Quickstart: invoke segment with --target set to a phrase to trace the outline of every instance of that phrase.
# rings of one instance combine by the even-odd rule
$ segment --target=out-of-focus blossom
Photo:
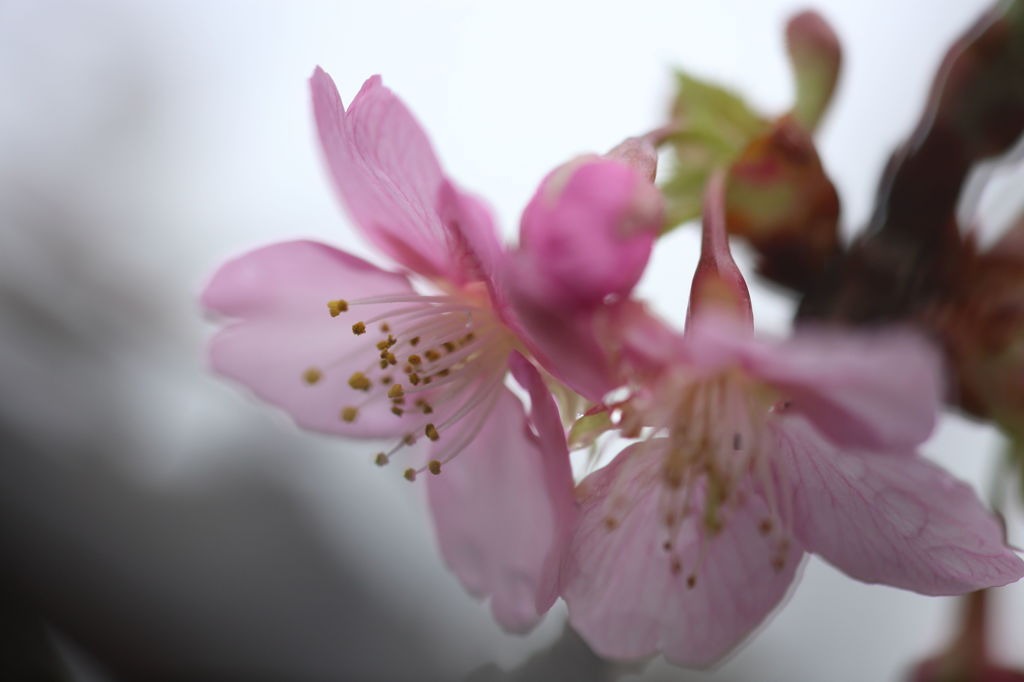
[[[767,242],[775,251],[810,248],[801,244],[804,232],[811,232],[813,246],[820,249],[829,218],[834,225],[839,209],[834,190],[823,171],[810,136],[818,126],[831,101],[839,75],[841,55],[838,39],[823,17],[813,12],[803,12],[793,17],[786,26],[786,42],[795,81],[795,101],[789,112],[773,120],[756,112],[733,92],[682,73],[677,76],[677,92],[670,115],[670,141],[675,163],[663,189],[668,207],[666,230],[701,215],[704,188],[715,169],[728,168],[740,177],[744,186],[728,194],[729,230],[751,241],[760,252],[761,242]],[[821,253],[792,255],[802,267],[809,256]]]
[[[871,219],[850,246],[838,250],[819,278],[773,278],[801,294],[799,317],[855,325],[873,325],[896,322],[911,323],[926,329],[944,350],[951,377],[947,402],[979,418],[995,422],[1011,439],[1019,463],[1024,461],[1024,251],[1019,245],[1024,228],[1019,224],[991,249],[979,250],[970,225],[961,225],[961,208],[972,203],[964,188],[981,164],[1001,155],[1012,155],[1024,132],[1024,89],[1007,85],[1020,82],[1024,67],[1024,1],[995,2],[950,46],[935,75],[923,109],[914,130],[892,155],[879,184],[877,200]]]
[[[977,252],[972,242],[967,243],[961,251],[960,265],[944,305],[930,306],[922,311],[924,319],[936,330],[945,343],[951,366],[958,379],[955,400],[971,413],[995,421],[1015,440],[1019,450],[1024,441],[1024,249],[1021,242],[1024,237],[1024,220],[1020,220],[989,250]]]
[[[442,554],[470,592],[489,597],[496,619],[509,630],[528,630],[557,598],[557,571],[566,534],[573,517],[572,481],[565,441],[555,405],[537,369],[519,353],[532,345],[516,327],[502,287],[506,257],[485,207],[447,180],[425,134],[406,107],[373,76],[346,110],[330,77],[318,68],[311,80],[315,117],[328,167],[345,206],[362,232],[396,263],[422,278],[432,291],[422,295],[406,274],[384,270],[329,246],[305,240],[261,248],[222,265],[202,295],[203,306],[231,320],[210,343],[213,369],[246,385],[260,397],[283,408],[303,427],[346,436],[396,438],[394,448],[376,455],[378,465],[400,460],[410,481],[429,470],[428,492]],[[530,413],[505,385],[508,370],[531,397]],[[429,455],[422,461],[421,449],[409,446],[429,440]]]
[[[987,606],[991,595],[989,590],[980,590],[962,597],[962,613],[959,631],[942,653],[915,666],[908,677],[908,682],[1024,682],[1024,673],[996,665],[991,659],[987,641],[988,625]]]
[[[801,289],[800,316],[860,325],[909,320],[927,327],[941,340],[945,330],[935,324],[972,284],[964,279],[975,276],[973,243],[963,237],[968,231],[957,216],[965,184],[976,166],[1012,149],[1024,132],[1024,89],[1006,85],[1020,82],[1024,67],[1024,2],[1013,0],[994,4],[950,46],[936,74],[917,125],[891,157],[879,184],[876,203],[871,219],[852,244],[842,252],[822,278]],[[951,402],[958,403],[959,393],[950,394]],[[954,375],[955,386],[964,379]],[[971,404],[959,405],[973,412]]]
[[[727,200],[727,224],[730,233],[744,239],[756,251],[758,272],[769,280],[800,292],[812,286],[827,272],[839,248],[838,222],[840,205],[837,191],[824,169],[810,134],[789,115],[775,120],[765,132],[752,140],[735,159],[730,167]]]
[[[915,669],[910,677],[908,682],[1024,682],[1024,673],[1017,671],[988,664],[966,669],[962,669],[945,659],[925,662]]]
[[[562,578],[572,624],[600,655],[628,660],[659,652],[678,664],[703,666],[720,659],[764,619],[786,594],[805,552],[815,552],[853,578],[934,595],[957,594],[1020,579],[1024,564],[1004,543],[1002,529],[969,488],[918,455],[915,449],[932,431],[942,399],[939,355],[914,333],[898,331],[861,335],[820,330],[802,331],[782,343],[770,343],[754,338],[746,290],[725,242],[721,177],[709,184],[704,239],[686,333],[676,346],[678,357],[616,406],[622,431],[641,439],[580,484],[581,512]]]

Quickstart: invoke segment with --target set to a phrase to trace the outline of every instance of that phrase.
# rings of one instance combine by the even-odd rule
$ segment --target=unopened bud
[[[650,178],[654,156],[648,157],[640,142],[621,145],[612,151],[614,158],[592,155],[578,158],[553,171],[543,182],[524,212],[521,227],[520,254],[537,283],[537,298],[549,301],[557,306],[587,306],[599,304],[609,296],[626,297],[642,274],[663,221],[663,199]]]
[[[806,130],[814,131],[828,107],[838,79],[841,65],[841,47],[834,31],[820,15],[812,11],[805,11],[793,17],[787,24],[786,33],[787,49],[794,72],[796,91],[796,99],[792,111],[793,118]]]

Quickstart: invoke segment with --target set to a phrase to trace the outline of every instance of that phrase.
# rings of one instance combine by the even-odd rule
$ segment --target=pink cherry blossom
[[[676,358],[633,388],[632,396],[615,406],[622,432],[643,437],[580,484],[581,511],[563,572],[563,595],[569,605],[570,621],[599,655],[626,660],[661,652],[674,663],[709,666],[735,647],[778,605],[793,582],[804,554],[812,551],[854,578],[935,595],[951,595],[1012,582],[1024,575],[1024,563],[1005,544],[1001,528],[971,490],[915,452],[934,426],[943,390],[938,352],[911,331],[893,330],[862,334],[804,329],[782,343],[754,337],[746,288],[729,254],[720,210],[723,190],[720,177],[710,183],[703,244],[686,333],[678,341]]]
[[[274,244],[229,261],[216,272],[201,298],[205,307],[230,319],[210,344],[212,368],[250,388],[257,396],[284,409],[303,427],[345,436],[394,438],[394,445],[374,458],[379,465],[399,462],[410,480],[429,470],[428,491],[441,550],[447,563],[473,594],[490,597],[495,618],[509,630],[528,630],[557,598],[558,567],[575,511],[564,433],[552,398],[538,370],[520,354],[532,345],[517,328],[503,288],[506,256],[485,206],[447,180],[423,130],[403,103],[374,77],[368,80],[346,110],[330,77],[318,68],[311,78],[314,114],[325,158],[338,193],[358,228],[387,256],[418,278],[416,287],[408,274],[384,270],[342,251],[309,240]],[[532,398],[529,413],[505,385],[508,370]],[[425,462],[415,444],[429,444]]]

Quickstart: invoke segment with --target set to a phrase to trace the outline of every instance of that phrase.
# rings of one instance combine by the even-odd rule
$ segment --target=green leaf
[[[672,106],[672,121],[677,130],[667,139],[673,151],[672,168],[669,177],[661,186],[666,202],[666,232],[701,215],[704,186],[714,169],[728,167],[750,141],[767,129],[768,123],[751,109],[738,95],[722,87],[677,71],[677,93]]]
[[[681,71],[677,71],[677,92],[672,111],[674,120],[683,124],[684,129],[704,131],[731,143],[731,146],[740,146],[763,129],[765,121],[747,105],[740,96],[723,87],[689,75]]]

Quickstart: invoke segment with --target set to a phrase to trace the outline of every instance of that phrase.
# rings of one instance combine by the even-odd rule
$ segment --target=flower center
[[[354,423],[367,405],[387,400],[391,413],[409,424],[409,430],[389,451],[376,454],[375,461],[380,467],[388,464],[396,453],[426,438],[434,443],[432,458],[425,466],[405,469],[404,475],[410,481],[425,470],[439,475],[442,465],[457,456],[476,436],[495,402],[506,371],[508,354],[514,346],[514,338],[496,316],[486,295],[473,290],[453,295],[426,296],[412,295],[386,296],[351,300],[339,299],[326,302],[329,314],[334,318],[365,305],[389,305],[388,311],[352,323],[352,333],[366,342],[353,353],[373,357],[362,370],[352,373],[347,382],[354,400],[340,409],[339,419]],[[328,368],[308,368],[303,377],[308,384],[317,383]]]
[[[790,546],[783,518],[787,518],[772,472],[766,434],[767,422],[782,403],[775,391],[750,379],[740,369],[729,369],[698,380],[682,372],[666,378],[650,396],[635,396],[624,410],[622,432],[641,433],[650,446],[643,451],[660,459],[648,484],[659,486],[657,509],[661,527],[662,549],[674,556],[670,564],[673,573],[681,574],[684,566],[674,553],[683,524],[692,522],[701,543],[696,564],[689,568],[687,586],[694,587],[709,543],[726,527],[732,516],[755,496],[763,500],[768,513],[757,521],[759,533],[774,544],[771,562],[774,570],[782,570]],[[619,515],[628,510],[630,502],[612,492],[605,524],[610,531],[619,525]]]

